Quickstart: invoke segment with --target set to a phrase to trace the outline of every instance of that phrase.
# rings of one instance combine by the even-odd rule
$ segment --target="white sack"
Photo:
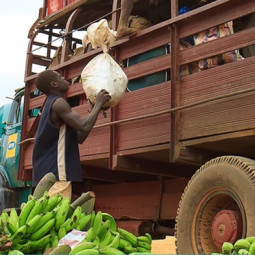
[[[108,25],[107,19],[103,19],[99,21],[95,23],[94,23],[87,28],[87,31],[82,41],[83,47],[85,48],[89,42],[90,43],[91,43],[93,49],[97,48],[102,47],[104,53],[107,53],[109,49],[113,44],[116,40],[116,36],[117,32],[110,29]]]
[[[104,105],[104,107],[111,107],[116,105],[119,101],[125,92],[127,86],[128,80],[126,75],[122,69],[108,53],[104,53],[99,55],[94,58],[86,65],[81,74],[83,88],[85,92],[87,97],[93,105],[95,103],[95,99],[100,90],[105,89],[111,95],[111,100]]]

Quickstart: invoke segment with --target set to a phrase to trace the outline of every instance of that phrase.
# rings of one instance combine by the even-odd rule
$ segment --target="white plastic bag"
[[[99,55],[94,58],[86,65],[81,74],[83,88],[85,92],[87,97],[93,105],[95,102],[96,95],[97,95],[101,89],[105,89],[111,96],[111,100],[104,105],[104,107],[112,107],[116,105],[119,101],[125,92],[127,86],[128,80],[126,75],[122,69],[108,53],[104,53]]]
[[[88,27],[82,42],[84,48],[86,47],[88,43],[91,43],[93,49],[97,48],[102,47],[104,53],[108,53],[109,49],[113,44],[116,40],[116,36],[117,32],[110,29],[108,25],[107,19],[103,19],[99,21],[95,23],[94,23]]]

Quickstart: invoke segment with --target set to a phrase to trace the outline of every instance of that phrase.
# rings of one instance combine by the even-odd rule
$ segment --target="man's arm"
[[[105,90],[101,90],[98,94],[96,98],[96,102],[92,110],[89,115],[83,118],[80,117],[77,113],[73,112],[71,108],[68,103],[64,99],[60,98],[56,100],[52,107],[52,109],[53,113],[65,123],[73,128],[77,130],[78,141],[79,143],[83,143],[89,134],[91,130],[95,124],[99,113],[102,107],[106,102],[110,100],[110,95]]]

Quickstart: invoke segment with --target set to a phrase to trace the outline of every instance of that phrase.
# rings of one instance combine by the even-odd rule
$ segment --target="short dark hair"
[[[36,85],[37,89],[41,91],[42,92],[47,95],[49,92],[50,85],[52,81],[57,81],[57,73],[52,70],[47,70],[40,73],[39,74],[36,79]]]

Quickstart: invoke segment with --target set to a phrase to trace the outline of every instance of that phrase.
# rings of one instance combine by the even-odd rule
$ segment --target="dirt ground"
[[[167,236],[165,239],[161,240],[154,240],[152,243],[152,249],[151,253],[158,254],[174,254],[176,253],[175,248],[175,238],[172,236]]]

